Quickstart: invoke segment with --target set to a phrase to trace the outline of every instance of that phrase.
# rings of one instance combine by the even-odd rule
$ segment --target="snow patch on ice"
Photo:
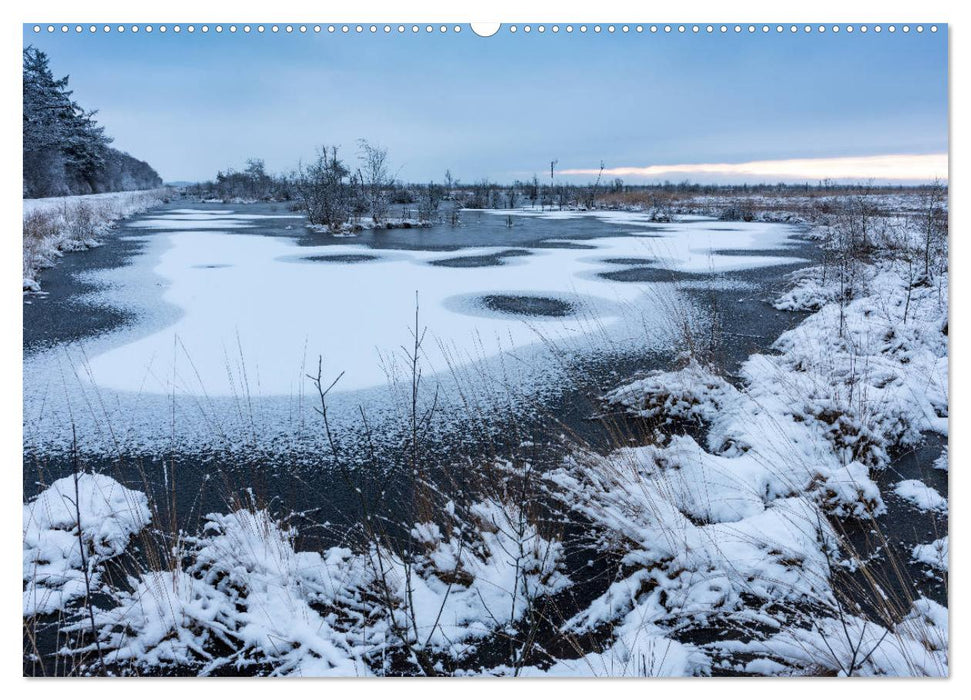
[[[912,504],[920,510],[929,511],[947,512],[947,499],[940,495],[936,490],[919,480],[910,479],[898,482],[894,487],[895,493]]]

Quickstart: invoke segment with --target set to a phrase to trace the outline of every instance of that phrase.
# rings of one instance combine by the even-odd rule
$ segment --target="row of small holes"
[[[805,33],[830,31],[837,33],[843,30],[849,33],[855,32],[854,26],[849,25],[842,28],[837,24],[828,29],[822,25],[815,26],[807,25],[803,26],[763,25],[734,26],[692,25],[650,25],[646,30],[652,33],[660,31],[667,33],[674,31],[681,33],[719,32],[724,33],[731,31],[738,33],[745,31],[752,33],[759,31],[766,33],[773,31],[781,33],[787,30],[792,34],[801,31]],[[268,28],[271,33],[277,33],[282,30],[287,33],[300,32],[356,33],[377,32],[420,33],[423,28],[426,33],[440,32],[446,34],[450,29],[456,33],[463,31],[459,25],[449,26],[417,25],[393,27],[389,25],[350,26],[346,25],[337,26],[331,25],[326,26],[288,25],[283,26],[273,25]],[[604,28],[609,34],[618,31],[624,33],[634,32],[641,33],[645,31],[645,25],[623,25],[619,27],[609,25]],[[226,29],[232,34],[240,30],[246,34],[254,30],[258,33],[267,32],[267,27],[260,25],[255,27],[230,25]],[[152,33],[155,29],[151,24],[141,28],[135,24],[127,28],[123,25],[118,25],[114,30],[120,33],[127,31]],[[879,34],[884,29],[881,25],[868,26],[862,25],[857,28],[862,34],[871,30]],[[45,30],[51,34],[59,29],[63,33],[71,32],[72,27],[65,25],[58,27],[49,24]],[[92,24],[87,29],[91,33],[112,31],[112,27],[107,25],[100,28]],[[521,27],[523,33],[531,33],[534,28],[528,24]],[[546,33],[547,27],[539,24],[534,30],[539,33]],[[553,34],[561,31],[560,25],[553,25],[548,28]],[[196,27],[189,24],[183,29],[189,33],[195,33]],[[72,28],[78,33],[85,32],[85,26],[76,25]],[[174,25],[170,30],[176,33],[183,32],[181,25]],[[585,33],[589,30],[585,24],[577,26],[578,32]],[[905,33],[912,31],[910,25],[902,25],[899,30]],[[516,33],[520,28],[515,25],[511,25],[507,28],[510,33]],[[599,24],[592,27],[594,33],[601,33],[604,29]],[[574,26],[568,24],[562,29],[568,33],[574,32]],[[887,25],[886,30],[894,34],[898,28],[894,25]],[[216,33],[222,33],[225,27],[217,25],[212,28]],[[45,29],[38,25],[33,25],[33,31],[38,34]],[[208,33],[211,27],[203,25],[198,28],[203,33]],[[163,25],[157,27],[158,32],[165,33],[169,28]],[[923,32],[926,28],[921,25],[914,26],[915,32]],[[932,25],[928,28],[932,32],[938,32],[938,26]]]
[[[260,33],[268,31],[275,33],[282,31],[289,33],[297,32],[304,33],[311,31],[317,33],[324,31],[331,33],[362,33],[366,31],[373,33],[380,31],[387,33],[394,31],[401,33],[409,31],[419,33],[423,28],[417,25],[393,27],[389,25],[351,26],[345,25],[339,26],[331,25],[324,27],[317,25],[310,27],[303,25],[296,26],[290,25],[281,26],[275,25],[268,27],[261,25],[253,27],[246,25],[239,27],[232,25],[224,28],[221,24],[213,27],[203,25],[197,28],[203,33],[214,31],[219,34],[225,30],[231,33],[239,31],[246,33],[253,31]],[[150,25],[142,27],[135,25],[128,27],[119,24],[114,31],[121,33],[128,31],[135,33],[142,31],[150,33],[156,29]],[[441,33],[447,33],[450,29],[457,33],[463,31],[459,25],[438,27],[426,25],[423,31],[431,33],[437,30]],[[198,29],[192,25],[185,26],[175,25],[170,29],[177,34],[183,31],[193,33]],[[72,27],[65,25],[58,26],[48,25],[45,31],[52,33],[58,30],[65,33],[70,32]],[[108,25],[101,27],[91,25],[86,29],[93,34],[99,31],[110,32],[114,29]],[[83,33],[86,28],[76,24],[73,28],[76,33]],[[39,25],[33,25],[33,32],[38,33],[45,29]],[[170,30],[164,25],[157,27],[157,31],[164,33]]]
[[[710,33],[717,31],[724,33],[731,31],[738,33],[745,31],[754,33],[760,30],[764,33],[770,33],[774,26],[766,25],[729,26],[697,25],[651,25],[646,29],[653,34],[659,31],[667,33],[674,31],[684,33],[690,30],[693,33],[705,32]],[[806,25],[801,28],[796,25],[789,26],[775,25],[774,30],[778,33],[785,32],[787,28],[793,34],[801,30],[807,33],[815,31],[822,33],[829,31],[836,33],[841,31],[840,25],[833,25],[829,30],[823,25],[814,26]],[[622,33],[633,31],[640,33],[645,31],[644,25],[622,25],[618,28]],[[860,25],[858,30],[864,34],[871,29],[877,33],[883,32],[883,27],[879,25],[872,26]],[[618,29],[614,24],[605,27],[607,33],[615,33]],[[601,33],[604,28],[599,25],[593,25],[594,33]],[[891,24],[885,28],[892,33],[897,31],[897,26]],[[577,29],[582,33],[586,33],[589,28],[585,25],[580,25]],[[910,25],[904,25],[899,28],[905,33],[911,31]],[[507,28],[513,34],[519,30],[515,24]],[[926,28],[920,24],[913,28],[918,32],[923,32]],[[523,32],[528,33],[533,30],[529,25],[521,27]],[[570,33],[575,30],[571,24],[564,27],[566,32]],[[546,32],[546,27],[541,25],[535,28],[540,33]],[[848,25],[842,28],[851,33],[856,29],[852,26]],[[561,30],[557,24],[549,28],[555,33]],[[938,32],[938,27],[933,25],[929,27],[931,32]]]

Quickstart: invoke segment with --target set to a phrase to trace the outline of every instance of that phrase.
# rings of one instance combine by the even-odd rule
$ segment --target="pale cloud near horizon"
[[[702,163],[615,167],[602,170],[604,176],[657,178],[672,175],[703,175],[818,180],[888,180],[917,181],[948,180],[948,155],[944,153],[928,154],[901,154],[823,158],[809,158],[753,161],[738,163]],[[598,175],[599,169],[565,169],[557,172],[561,175]]]

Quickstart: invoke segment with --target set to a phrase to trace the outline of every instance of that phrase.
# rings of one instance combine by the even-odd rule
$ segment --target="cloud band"
[[[765,178],[793,178],[809,180],[833,179],[838,180],[907,180],[928,181],[936,179],[946,180],[948,176],[948,155],[944,153],[915,155],[907,154],[872,156],[751,161],[742,163],[709,163],[662,165],[608,168],[603,171],[604,176],[654,178],[672,175],[719,175],[735,177],[746,176]],[[558,172],[562,175],[598,175],[599,169],[566,169]]]

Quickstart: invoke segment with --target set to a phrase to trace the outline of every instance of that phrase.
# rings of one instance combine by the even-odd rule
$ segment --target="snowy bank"
[[[604,401],[645,421],[648,445],[578,460],[549,475],[567,508],[591,523],[596,546],[622,557],[624,577],[574,622],[582,630],[613,629],[610,668],[638,663],[631,650],[651,638],[682,643],[684,632],[718,619],[716,630],[740,640],[710,643],[704,650],[724,670],[776,674],[837,673],[841,674],[947,675],[947,610],[926,599],[914,600],[908,616],[892,625],[849,614],[847,595],[833,581],[868,565],[840,534],[855,519],[868,529],[887,508],[874,474],[889,465],[893,451],[918,445],[928,431],[948,436],[947,271],[918,279],[910,262],[893,253],[860,262],[851,281],[821,266],[798,274],[795,288],[778,301],[778,307],[816,311],[776,341],[773,354],[754,355],[741,367],[739,387],[694,360],[681,370],[653,373],[608,392]],[[946,499],[917,480],[896,483],[895,493],[922,509],[946,511]],[[947,539],[913,549],[913,559],[946,571]],[[888,609],[884,591],[861,591],[879,609]],[[743,664],[730,660],[740,653],[762,656],[758,663]]]
[[[151,190],[152,191],[123,192],[23,200],[23,291],[38,292],[41,288],[37,278],[40,270],[53,266],[65,252],[87,249],[99,245],[99,237],[117,221],[160,205],[167,190]]]

